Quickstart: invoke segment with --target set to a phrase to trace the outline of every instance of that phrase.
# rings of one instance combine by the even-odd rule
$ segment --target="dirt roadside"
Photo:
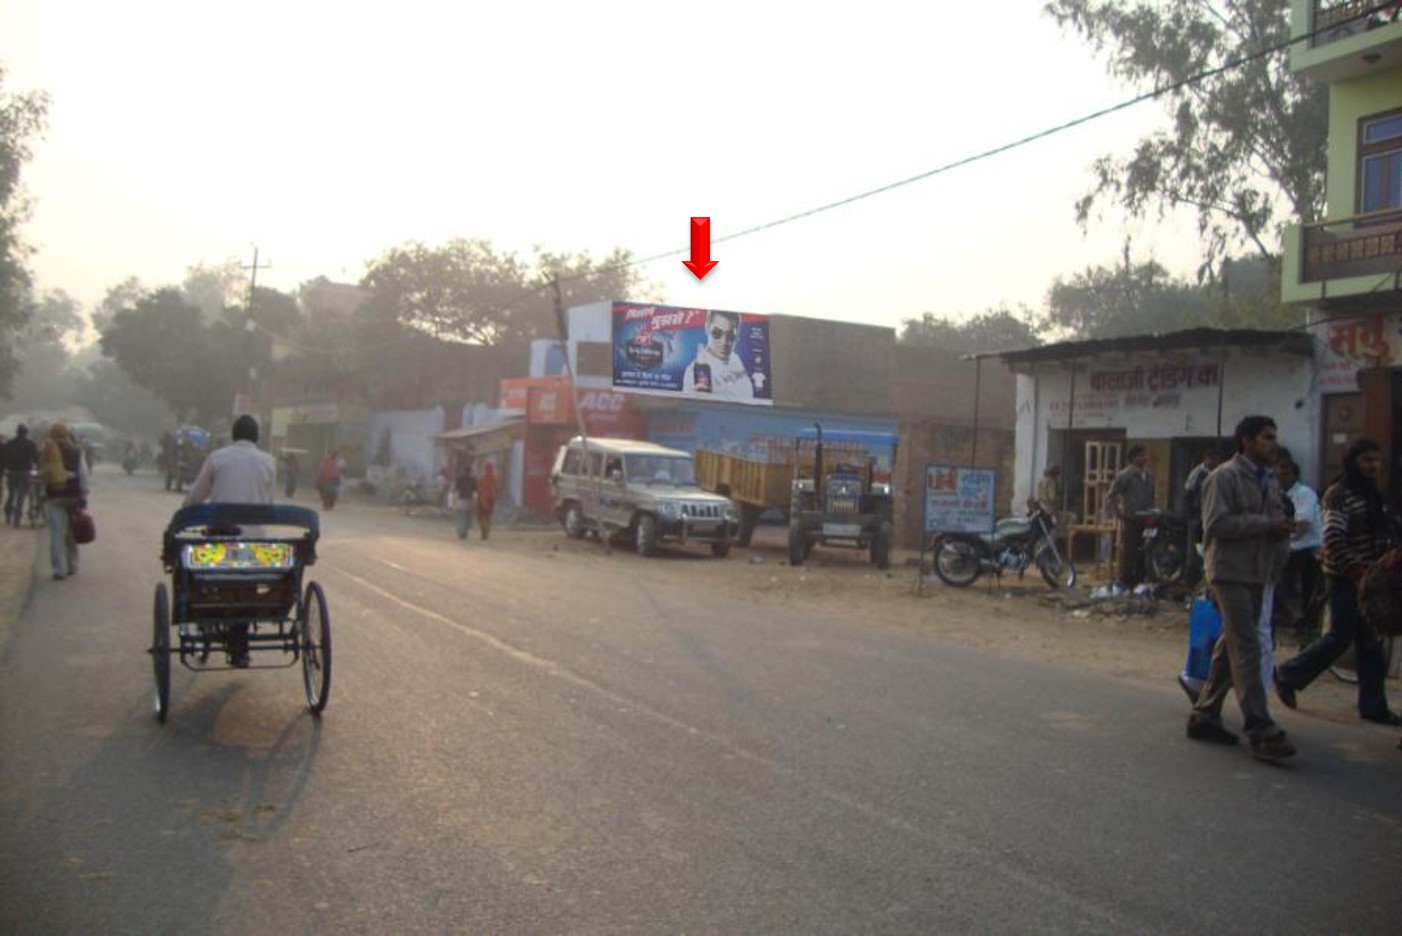
[[[916,553],[896,551],[891,569],[883,572],[870,565],[864,552],[819,546],[802,569],[787,564],[785,530],[761,527],[750,549],[734,549],[726,560],[714,560],[702,549],[671,550],[641,566],[630,556],[618,556],[621,574],[635,574],[656,564],[658,575],[681,574],[694,589],[744,590],[753,595],[757,606],[770,604],[845,616],[855,622],[873,621],[1020,658],[1051,661],[1092,672],[1156,686],[1180,695],[1176,682],[1186,651],[1188,610],[1170,601],[1088,603],[1048,589],[1036,574],[999,583],[986,577],[966,589],[949,588],[931,577],[918,582]],[[1301,714],[1356,725],[1355,688],[1325,675],[1301,695]],[[570,541],[558,530],[497,533],[481,548],[591,554],[610,553],[609,547],[592,540]],[[1294,653],[1298,648],[1288,641],[1276,650],[1278,660]],[[1402,687],[1390,680],[1389,691],[1402,707]],[[1090,587],[1080,586],[1073,595],[1085,600]],[[1228,718],[1236,719],[1235,702],[1228,702]]]
[[[33,584],[35,564],[40,553],[41,543],[47,543],[47,530],[0,526],[0,654],[4,653],[11,630],[28,600]]]

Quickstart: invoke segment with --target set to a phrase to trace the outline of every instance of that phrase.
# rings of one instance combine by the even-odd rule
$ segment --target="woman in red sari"
[[[481,475],[477,478],[476,513],[482,540],[486,540],[489,535],[492,515],[494,510],[498,484],[493,463],[487,460],[483,465]]]

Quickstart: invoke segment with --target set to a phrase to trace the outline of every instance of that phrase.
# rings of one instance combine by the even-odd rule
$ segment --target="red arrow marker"
[[[691,217],[691,259],[682,262],[699,279],[703,279],[719,262],[710,260],[710,217]]]

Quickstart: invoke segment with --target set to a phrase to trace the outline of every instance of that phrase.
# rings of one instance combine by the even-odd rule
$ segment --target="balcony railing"
[[[1402,210],[1389,210],[1303,225],[1303,253],[1300,282],[1317,282],[1348,277],[1398,273],[1402,268]]]
[[[1314,48],[1396,22],[1402,21],[1402,2],[1382,4],[1377,0],[1316,0],[1314,11],[1314,29],[1320,32],[1312,42]]]

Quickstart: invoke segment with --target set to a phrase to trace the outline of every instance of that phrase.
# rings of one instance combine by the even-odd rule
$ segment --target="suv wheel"
[[[637,554],[644,557],[650,557],[656,554],[657,550],[658,536],[656,520],[652,515],[644,514],[638,517],[635,529],[635,546]]]
[[[570,539],[579,539],[583,537],[585,532],[583,520],[578,504],[570,502],[567,506],[563,522],[564,531]]]

